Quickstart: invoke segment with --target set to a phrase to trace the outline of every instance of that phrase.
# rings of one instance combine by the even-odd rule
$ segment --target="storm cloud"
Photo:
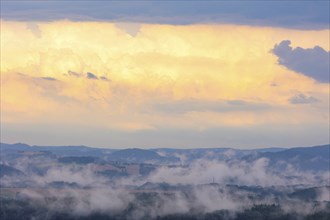
[[[200,23],[222,23],[243,24],[265,26],[271,26],[290,27],[302,29],[326,29],[329,25],[329,1],[305,1],[302,3],[298,1],[192,1],[157,1],[102,1],[102,3],[90,1],[18,1],[6,1],[2,3],[2,9],[1,14],[4,19],[21,20],[33,20],[31,21],[68,19],[73,20],[100,20],[121,22],[146,23],[187,24]],[[135,31],[129,33],[133,36],[137,33],[138,28],[134,28]]]
[[[330,52],[325,50],[319,46],[315,46],[314,48],[310,48],[304,49],[300,47],[292,48],[290,45],[292,41],[285,40],[280,43],[275,45],[272,51],[278,58],[278,63],[286,67],[291,70],[296,71],[319,82],[324,83],[329,83],[329,56]]]

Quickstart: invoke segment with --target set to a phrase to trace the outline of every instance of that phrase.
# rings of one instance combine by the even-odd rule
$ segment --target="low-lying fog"
[[[21,206],[14,203],[19,201],[28,203],[30,207],[45,211],[31,215],[36,219],[46,219],[59,213],[82,218],[97,213],[119,219],[156,219],[163,216],[187,214],[192,215],[202,215],[223,210],[228,212],[222,218],[233,219],[237,218],[237,213],[241,213],[258,205],[279,206],[282,214],[290,213],[302,218],[312,213],[322,212],[330,207],[329,188],[329,170],[301,170],[283,160],[272,164],[268,158],[263,157],[252,160],[221,160],[200,158],[188,164],[181,165],[143,164],[110,161],[79,163],[65,161],[59,157],[45,155],[33,156],[26,155],[2,161],[1,189],[1,199],[9,204],[2,207],[2,215],[6,218],[6,210],[15,207],[19,210]]]

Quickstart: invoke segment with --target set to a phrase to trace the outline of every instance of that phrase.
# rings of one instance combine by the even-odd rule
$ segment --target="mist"
[[[256,156],[256,153],[245,153],[237,158],[233,152],[226,150],[216,159],[215,154],[209,153],[190,161],[189,155],[178,157],[170,163],[162,158],[162,163],[152,159],[148,164],[131,163],[120,161],[109,161],[100,158],[96,160],[86,157],[74,157],[56,156],[52,154],[26,153],[11,153],[2,158],[2,170],[10,169],[15,170],[10,173],[1,175],[0,181],[2,191],[1,196],[9,201],[18,201],[29,204],[30,209],[35,209],[40,211],[32,215],[34,219],[51,219],[60,217],[65,219],[86,218],[97,215],[105,216],[109,219],[128,219],[132,220],[147,219],[155,219],[191,215],[202,219],[207,215],[215,215],[224,219],[238,219],[239,215],[255,208],[266,206],[277,210],[284,215],[294,215],[303,220],[306,216],[326,210],[329,206],[330,200],[329,170],[315,169],[303,170],[290,161],[279,160],[275,162],[269,157]],[[163,153],[163,157],[170,156]],[[11,207],[16,207],[14,202]]]

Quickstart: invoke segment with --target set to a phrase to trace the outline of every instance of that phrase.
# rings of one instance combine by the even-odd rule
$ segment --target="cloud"
[[[56,81],[56,78],[50,77],[39,77],[42,79],[50,81]]]
[[[291,144],[299,145],[329,139],[322,129],[326,124],[328,116],[328,84],[321,84],[286,69],[276,64],[276,57],[268,51],[274,47],[275,43],[287,38],[306,49],[320,44],[324,48],[328,47],[328,31],[304,31],[229,25],[158,25],[142,24],[138,34],[134,38],[117,27],[115,23],[103,22],[72,22],[68,21],[48,22],[36,22],[42,36],[39,38],[26,27],[26,22],[13,22],[2,20],[1,25],[1,53],[5,55],[1,59],[1,105],[2,123],[7,123],[2,136],[13,141],[19,137],[34,143],[73,143],[120,147],[127,146],[206,146],[253,146],[261,144],[287,146]],[[316,94],[320,102],[320,114],[311,114],[316,110],[309,105],[302,105],[298,113],[288,102],[294,88],[304,94]],[[290,125],[294,124],[295,133],[304,138],[296,138],[286,135]],[[312,127],[321,132],[313,137],[310,131]],[[270,131],[275,127],[285,127],[286,131]],[[87,128],[93,129],[93,138],[89,138]],[[269,86],[273,82],[281,86],[274,87]],[[279,135],[277,140],[271,138],[274,134]],[[239,134],[243,137],[239,140],[235,137]],[[16,73],[25,73],[24,78]],[[92,74],[89,80],[87,72]],[[49,77],[48,80],[39,77]],[[100,80],[93,80],[96,76]],[[258,125],[265,125],[261,129]]]
[[[87,76],[85,76],[89,79],[98,79],[98,77],[94,74],[90,72],[87,72]]]
[[[306,96],[305,94],[299,93],[299,94],[292,96],[289,100],[290,103],[293,104],[309,104],[318,102],[320,101],[312,96]]]
[[[290,45],[292,41],[285,40],[280,43],[275,45],[272,51],[279,58],[278,63],[290,69],[301,73],[306,76],[314,79],[319,82],[324,83],[330,83],[329,74],[329,58],[330,52],[325,51],[324,49],[319,46],[316,46],[313,48],[304,49],[300,47],[297,47],[293,49]]]
[[[233,1],[211,1],[207,2],[197,1],[193,1],[188,4],[184,1],[152,1],[122,2],[116,1],[96,2],[86,1],[82,2],[70,1],[61,1],[57,2],[51,1],[25,2],[5,1],[2,5],[2,18],[12,20],[42,20],[46,21],[64,19],[68,19],[78,21],[86,20],[93,21],[97,20],[118,22],[119,24],[124,23],[134,23],[138,22],[147,23],[178,24],[211,23],[225,23],[251,25],[290,27],[304,29],[327,29],[329,26],[328,20],[329,16],[329,2],[325,1],[307,1],[303,3],[296,1],[273,1],[269,2],[257,1],[256,2],[246,1],[239,2]],[[131,36],[136,34],[138,28],[129,26],[127,30],[127,24],[125,28]]]
[[[131,36],[134,37],[139,33],[141,26],[141,24],[137,23],[116,23],[116,26],[124,31]]]
[[[228,100],[227,103],[231,105],[237,105],[241,106],[244,105],[248,105],[248,103],[242,100]]]
[[[172,184],[200,184],[210,182],[214,179],[218,183],[222,185],[227,184],[249,185],[270,186],[291,185],[300,184],[317,185],[321,183],[326,183],[329,172],[324,172],[316,173],[312,172],[300,171],[283,162],[284,166],[291,167],[283,170],[279,170],[275,167],[270,166],[268,158],[261,158],[254,161],[242,161],[230,160],[227,162],[214,160],[202,159],[197,160],[185,167],[161,167],[159,168],[149,176],[147,180],[151,182],[166,182]]]
[[[40,38],[42,33],[41,34],[41,30],[39,28],[38,24],[34,22],[30,22],[28,23],[27,24],[27,29],[31,30],[32,33],[38,38]]]
[[[81,74],[70,70],[69,69],[67,74],[70,76],[79,77],[80,77],[83,75]]]
[[[111,81],[111,80],[104,76],[101,76],[100,79],[106,81]]]
[[[224,100],[212,101],[192,99],[186,99],[184,100],[174,101],[170,102],[170,101],[155,104],[154,109],[162,112],[166,112],[171,114],[175,113],[182,114],[189,112],[205,112],[209,111],[216,112],[224,112],[247,111],[263,111],[272,108],[267,103],[249,102],[241,100]]]

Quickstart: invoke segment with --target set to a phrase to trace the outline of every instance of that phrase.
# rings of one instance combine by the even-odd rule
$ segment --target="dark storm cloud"
[[[2,5],[1,18],[11,20],[55,20],[59,19],[82,20],[100,20],[126,22],[159,23],[176,24],[211,23],[228,23],[267,26],[274,26],[289,27],[303,29],[325,29],[329,28],[329,1],[225,1],[121,1],[18,1],[2,1]]]
[[[290,103],[293,104],[309,104],[317,102],[318,102],[320,101],[312,96],[307,96],[304,94],[300,93],[296,95],[291,97],[289,100]]]
[[[300,47],[294,48],[290,46],[291,42],[288,40],[283,40],[280,44],[276,44],[272,51],[278,58],[278,63],[292,70],[300,73],[304,75],[312,78],[319,82],[324,83],[329,83],[329,56],[330,52],[325,51],[322,47],[316,46],[313,48],[304,49]]]
[[[87,72],[87,76],[85,76],[89,79],[98,79],[98,77],[94,74],[90,72]]]

